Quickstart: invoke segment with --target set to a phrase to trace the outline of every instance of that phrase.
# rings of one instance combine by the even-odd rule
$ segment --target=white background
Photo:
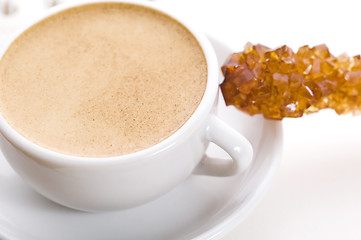
[[[280,240],[361,239],[361,117],[345,116],[338,116],[332,111],[325,111],[298,119],[283,119],[284,133],[284,152],[281,165],[271,189],[256,210],[241,224],[224,238],[224,240],[246,239],[255,240]],[[277,0],[269,1],[254,0],[240,1],[231,0],[215,1],[163,1],[191,20],[206,32],[218,38],[237,51],[241,51],[247,42],[260,43],[273,48],[285,44],[295,49],[306,44],[311,46],[326,43],[335,56],[345,52],[351,55],[361,54],[360,7],[357,1],[281,1]]]
[[[308,239],[312,240],[327,239],[361,239],[361,117],[348,116],[339,116],[328,110],[298,119],[283,119],[284,133],[284,151],[282,163],[270,190],[255,211],[242,223],[225,237],[224,240],[244,239],[257,240],[287,240]],[[261,43],[270,47],[275,47],[286,44],[295,49],[305,44],[314,45],[326,43],[335,56],[345,52],[351,55],[361,54],[360,7],[357,1],[282,1],[276,0],[272,1],[250,0],[246,1],[226,0],[209,1],[203,0],[158,0],[189,20],[196,27],[224,42],[236,51],[241,51],[247,42]],[[24,16],[35,14],[41,6],[37,1],[19,1],[20,4],[35,5],[11,17],[0,17],[0,41],[5,37],[2,33],[12,31]]]

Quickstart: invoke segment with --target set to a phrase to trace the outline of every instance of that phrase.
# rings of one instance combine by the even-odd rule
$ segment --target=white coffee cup
[[[37,191],[46,197],[58,203],[71,208],[87,211],[105,211],[118,210],[135,206],[148,202],[170,190],[190,176],[194,172],[211,175],[225,176],[243,174],[252,162],[253,153],[251,144],[244,137],[221,120],[215,115],[214,110],[217,103],[219,70],[215,53],[207,38],[170,12],[157,5],[144,1],[119,1],[109,0],[105,2],[125,2],[140,5],[158,10],[176,19],[186,27],[195,37],[202,48],[206,58],[208,70],[208,76],[206,90],[199,106],[186,123],[170,137],[148,149],[122,156],[102,158],[89,158],[66,155],[49,150],[32,143],[14,130],[0,114],[0,130],[1,134],[0,143],[1,149],[5,157],[16,172]],[[226,160],[223,164],[214,164],[204,155],[210,141],[214,143],[225,150],[233,159],[231,166]],[[53,9],[44,16],[30,24],[12,38],[0,54],[0,58],[15,39],[25,30],[42,19],[69,8],[95,2],[96,1],[85,1],[61,6]]]

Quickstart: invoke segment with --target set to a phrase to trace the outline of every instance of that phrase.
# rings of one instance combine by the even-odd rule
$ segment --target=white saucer
[[[282,133],[281,122],[265,120],[262,116],[250,117],[232,108],[226,108],[223,102],[220,98],[219,115],[248,138],[254,146],[255,158],[248,175],[223,178],[194,175],[170,192],[155,201],[136,208],[118,212],[104,213],[87,213],[71,210],[56,204],[42,197],[27,186],[11,169],[2,155],[0,153],[0,239],[23,240],[73,240],[85,239],[90,240],[133,239],[140,240],[155,239],[159,240],[166,239],[219,239],[244,220],[260,201],[272,181],[281,159]],[[221,64],[232,51],[222,43],[212,40]],[[212,145],[209,150],[209,154],[220,157],[225,155]]]

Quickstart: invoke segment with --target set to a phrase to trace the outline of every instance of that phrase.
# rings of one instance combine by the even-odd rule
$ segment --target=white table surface
[[[283,119],[284,133],[284,146],[282,163],[270,190],[255,211],[242,223],[222,240],[248,239],[253,240],[278,240],[361,239],[361,116],[338,116],[331,111],[326,110],[319,113],[296,119]],[[247,42],[264,44],[270,47],[275,47],[286,44],[295,49],[305,44],[314,45],[326,43],[335,55],[345,52],[351,55],[361,54],[361,34],[358,28],[361,22],[357,1],[283,1],[277,0],[271,1],[251,0],[247,1],[227,0],[210,1],[202,0],[157,0],[176,11],[206,33],[216,37],[237,51],[241,51]],[[16,16],[5,18],[0,16],[0,42],[2,38],[1,32],[10,31],[17,26]],[[28,7],[26,14],[33,14]],[[31,2],[19,0],[16,2]]]

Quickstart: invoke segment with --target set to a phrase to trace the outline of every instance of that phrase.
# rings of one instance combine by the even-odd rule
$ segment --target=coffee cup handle
[[[213,115],[210,119],[206,128],[206,132],[205,136],[206,140],[210,141],[217,145],[225,151],[231,156],[232,160],[211,158],[206,155],[204,157],[196,168],[193,173],[197,175],[220,176],[224,177],[229,176],[237,175],[245,172],[250,166],[252,162],[253,156],[253,149],[251,144],[245,137],[222,120],[217,117],[218,116]]]

